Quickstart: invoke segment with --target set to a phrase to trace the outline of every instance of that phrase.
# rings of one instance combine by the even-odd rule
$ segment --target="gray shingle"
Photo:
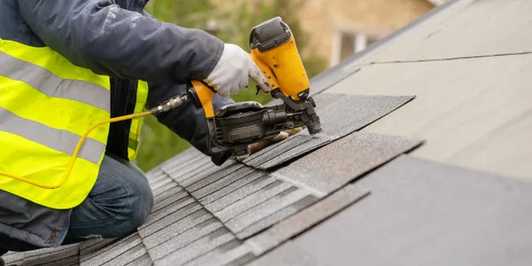
[[[204,158],[199,159],[201,160],[194,161],[184,164],[178,165],[172,168],[168,167],[163,169],[170,177],[179,183],[182,184],[190,178],[194,178],[200,173],[215,166],[211,161]]]
[[[151,186],[153,186],[153,184],[162,180],[162,179],[166,179],[167,176],[166,175],[161,169],[157,168],[156,169],[149,171],[151,172],[146,173],[147,178],[150,185]]]
[[[165,208],[170,205],[179,203],[189,197],[188,193],[184,190],[180,189],[175,195],[171,192],[167,193],[169,194],[164,198],[160,199],[157,200],[159,201],[154,202],[154,205],[152,209],[152,213],[156,213],[160,210]]]
[[[204,224],[218,227],[222,224],[213,222],[213,216],[202,210],[198,212],[186,217],[179,221],[151,235],[144,237],[143,241],[150,250],[150,254],[156,259],[163,256],[160,254],[166,252],[166,254],[173,250],[168,251],[168,246],[172,247],[178,245],[176,242],[183,238],[182,235],[186,233],[191,234],[198,234],[198,238],[202,236],[199,232],[196,227],[202,228]],[[169,239],[173,243],[168,243]]]
[[[159,191],[158,194],[154,194],[154,207],[158,205],[165,205],[161,202],[168,200],[169,198],[173,198],[181,196],[179,195],[185,191],[175,183],[170,184],[165,190]]]
[[[304,144],[299,145],[292,149],[288,150],[282,150],[270,157],[267,161],[260,165],[257,165],[256,167],[263,170],[267,170],[281,165],[292,160],[302,156],[328,144],[331,142],[331,138],[327,136],[322,134],[311,136],[306,136],[307,140]]]
[[[143,247],[141,239],[137,233],[135,233],[113,244],[108,246],[97,252],[92,256],[88,259],[84,258],[81,259],[81,265],[85,265],[89,266],[96,265],[102,265],[109,262],[123,254],[129,254],[128,252],[133,249],[137,248],[138,249]]]
[[[204,155],[199,151],[192,147],[179,154],[181,155],[180,156],[169,160],[159,166],[160,169],[163,170],[179,167],[186,166],[189,162],[198,160],[203,159],[208,159],[208,157]]]
[[[251,235],[280,220],[268,221],[268,224],[263,224],[259,227],[251,227],[255,230],[248,230],[242,233],[241,232],[248,227],[260,221],[277,212],[286,208],[290,208],[291,205],[301,200],[306,199],[311,201],[317,199],[308,192],[302,189],[294,188],[296,189],[290,190],[290,189],[278,194],[274,197],[266,201],[247,210],[243,213],[237,216],[232,218],[225,223],[228,228],[234,232],[236,232],[240,239],[242,239]]]
[[[154,183],[151,186],[152,191],[156,194],[158,194],[169,186],[171,186],[175,183],[174,182],[173,180],[169,178],[164,178],[166,179],[161,179],[161,180]]]
[[[274,156],[284,151],[292,149],[309,141],[311,137],[308,135],[302,134],[298,134],[289,137],[289,138],[281,142],[276,143],[265,148],[251,155],[243,160],[244,164],[252,166],[258,166],[269,160]]]
[[[190,205],[195,204],[195,200],[191,197],[186,197],[174,202],[173,202],[169,205],[157,211],[151,213],[144,225],[140,227],[143,228],[149,226],[154,223],[157,222],[165,217],[174,213],[185,207]]]
[[[190,204],[186,205],[174,212],[166,216],[161,219],[150,224],[146,224],[139,228],[139,234],[145,238],[152,234],[165,228],[183,219],[191,219],[190,215],[193,214],[195,215],[192,217],[198,216],[198,217],[205,213],[205,212],[200,204],[194,201]]]
[[[250,195],[262,190],[262,189],[276,181],[276,179],[272,177],[267,174],[260,172],[255,172],[239,180],[240,181],[245,181],[245,184],[237,189],[233,190],[234,189],[232,185],[236,184],[241,185],[236,182],[216,192],[209,195],[200,201],[212,212],[217,212],[226,207],[240,200],[245,198]]]
[[[532,258],[529,248],[532,244],[532,240],[529,236],[532,232],[532,184],[490,174],[418,159],[407,156],[402,156],[353,184],[355,188],[371,190],[371,195],[359,203],[350,207],[309,231],[265,256],[266,265],[277,265],[293,256],[310,258],[316,265],[337,264],[353,261],[367,265],[529,265]]]
[[[298,160],[288,167],[280,169],[275,174],[283,177],[288,180],[293,180],[295,183],[304,185],[314,190],[327,194],[341,187],[365,173],[408,151],[413,149],[421,144],[421,142],[393,136],[387,136],[365,133],[355,133],[331,144]]]
[[[286,140],[268,147],[256,154],[254,154],[244,160],[243,163],[249,166],[265,170],[279,165],[290,160],[298,157],[329,143],[331,138],[323,134],[312,136],[304,134],[295,135]]]
[[[310,136],[303,132],[284,141],[271,146],[243,160],[243,163],[252,167],[266,170],[283,164],[321,147],[329,143],[333,140],[340,138],[363,128],[404,105],[413,99],[413,96],[356,96],[340,94],[334,94],[324,93],[316,96],[318,104],[323,103],[323,105],[318,105],[317,112],[321,119],[323,132],[314,136]]]
[[[20,265],[23,263],[25,255],[25,252],[9,252],[2,256],[2,258],[6,264],[7,265]]]
[[[115,239],[91,239],[93,240],[88,240],[80,243],[79,245],[80,255],[80,261],[84,261],[98,255],[98,251],[109,245],[119,240]]]
[[[178,250],[164,258],[160,260],[155,261],[155,265],[179,265],[184,264],[197,258],[202,255],[207,254],[211,251],[222,245],[227,243],[235,239],[235,238],[230,232],[223,228],[220,228],[212,233],[200,239],[191,243],[183,248]]]
[[[242,265],[256,258],[250,246],[245,244],[238,240],[233,240],[211,251],[204,255],[186,263],[185,265],[189,266],[218,265]]]
[[[79,264],[79,244],[72,244],[74,245],[60,246],[62,247],[44,249],[29,251],[23,253],[23,259],[21,264],[29,266],[46,264],[51,265],[66,265]],[[9,256],[7,256],[6,261],[7,265],[11,264],[16,262],[10,260]]]
[[[414,96],[373,96],[351,95],[344,95],[340,94],[336,96],[340,98],[333,103],[322,107],[318,106],[317,111],[322,121],[322,128],[325,134],[335,139],[342,137],[360,129],[372,123],[399,108],[414,99]]]
[[[262,254],[276,247],[282,243],[316,225],[349,206],[369,195],[368,191],[349,185],[323,199],[317,203],[284,220],[258,235],[248,240],[254,246],[258,248],[258,253]]]
[[[148,256],[146,249],[142,243],[139,243],[139,244],[130,249],[123,253],[115,257],[111,260],[101,265],[109,266],[122,265],[126,265],[132,263],[133,263],[138,259]]]
[[[214,213],[222,222],[226,222],[231,219],[264,202],[286,191],[292,191],[298,189],[289,184],[282,181],[277,181],[263,188],[259,193],[255,193],[241,199],[233,204],[226,207],[218,212]]]
[[[174,252],[187,246],[191,243],[215,231],[223,228],[223,224],[222,224],[210,215],[205,215],[196,219],[195,218],[193,225],[192,223],[184,225],[182,224],[168,230],[165,229],[164,231],[169,233],[169,235],[164,237],[165,242],[159,243],[155,246],[150,248],[150,254],[154,260],[160,259]],[[159,239],[154,240],[159,242]],[[173,232],[167,232],[172,230]]]
[[[150,256],[147,253],[137,258],[133,261],[126,264],[124,265],[131,266],[150,266],[154,263],[153,262]]]
[[[281,208],[274,213],[267,216],[247,226],[243,229],[238,232],[237,235],[240,239],[244,239],[249,237],[267,228],[304,209],[313,204],[319,200],[316,196],[308,195],[303,198],[283,208]]]
[[[191,194],[197,198],[201,198],[205,196],[215,192],[240,179],[248,174],[252,173],[256,171],[251,168],[240,165],[236,169],[236,171],[227,171],[223,170],[215,173],[207,177],[202,180],[185,187]]]

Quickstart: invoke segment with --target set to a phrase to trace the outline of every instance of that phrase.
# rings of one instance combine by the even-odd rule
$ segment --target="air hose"
[[[189,95],[183,95],[174,97],[161,104],[146,111],[112,118],[97,123],[88,129],[80,138],[75,148],[71,154],[66,173],[56,184],[43,184],[35,181],[28,177],[18,176],[8,173],[0,172],[0,176],[4,176],[22,182],[44,189],[57,189],[63,186],[72,173],[77,158],[89,135],[96,129],[102,126],[113,123],[136,119],[169,111],[180,107],[189,101]]]

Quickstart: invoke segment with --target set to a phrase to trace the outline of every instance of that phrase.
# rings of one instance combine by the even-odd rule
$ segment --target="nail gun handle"
[[[213,99],[216,92],[202,81],[193,80],[191,81],[193,89],[192,93],[197,102],[200,104],[204,111],[206,119],[214,118],[215,114],[213,104]]]
[[[250,56],[251,58],[258,67],[266,79],[267,86],[269,86],[272,90],[279,89],[280,87],[279,83],[272,69],[268,64],[269,63],[265,62],[261,59],[261,55],[259,51],[255,49],[251,51]]]

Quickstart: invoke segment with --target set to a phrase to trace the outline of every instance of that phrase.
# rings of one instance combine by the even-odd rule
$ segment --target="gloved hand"
[[[251,59],[250,55],[237,45],[231,44],[224,44],[224,50],[216,66],[204,81],[221,95],[224,96],[235,94],[249,85],[249,77],[256,81],[259,87],[264,91],[268,92],[272,89],[267,84],[266,79],[255,63]]]

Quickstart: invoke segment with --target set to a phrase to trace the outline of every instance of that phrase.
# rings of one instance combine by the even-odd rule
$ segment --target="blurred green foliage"
[[[154,16],[163,21],[187,27],[204,29],[216,35],[226,42],[237,44],[246,49],[248,47],[249,33],[252,27],[272,17],[281,16],[291,27],[297,39],[300,52],[305,55],[303,59],[309,75],[312,76],[322,71],[326,65],[325,61],[315,56],[310,56],[306,45],[308,41],[309,35],[303,31],[299,20],[295,15],[299,10],[298,5],[302,4],[304,0],[268,0],[264,1],[232,0],[229,8],[223,8],[221,1],[216,4],[215,0],[151,0],[146,10]],[[178,137],[153,117],[146,118],[142,134],[142,144],[139,152],[138,163],[143,170],[148,170],[189,147],[188,143]],[[236,101],[254,100],[264,103],[270,100],[270,96],[263,94],[256,95],[256,90],[254,84],[247,89],[232,98]]]

